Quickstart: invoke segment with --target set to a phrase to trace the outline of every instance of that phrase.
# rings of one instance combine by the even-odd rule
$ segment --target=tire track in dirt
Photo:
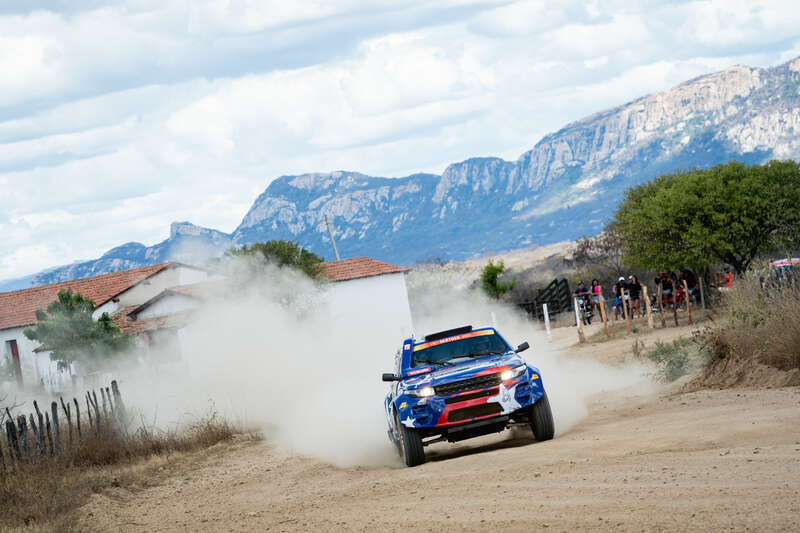
[[[437,444],[429,449],[429,462],[417,468],[336,468],[314,459],[293,456],[263,443],[237,451],[211,463],[175,472],[166,484],[134,493],[99,494],[82,510],[81,529],[101,531],[338,531],[475,531],[498,527],[518,532],[544,528],[554,531],[705,531],[712,530],[761,531],[797,530],[800,504],[800,387],[777,389],[709,391],[653,397],[621,394],[596,398],[586,419],[556,440],[537,444],[523,429],[465,442],[459,445]]]

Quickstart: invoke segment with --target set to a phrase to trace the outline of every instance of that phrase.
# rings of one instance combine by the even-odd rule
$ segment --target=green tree
[[[630,261],[651,268],[678,268],[687,266],[698,271],[715,262],[726,262],[740,272],[745,272],[756,257],[800,243],[800,166],[792,161],[772,161],[764,165],[747,166],[736,161],[706,169],[670,174],[627,190],[623,201],[618,207],[609,226],[621,235],[625,254]]]
[[[490,260],[482,271],[480,280],[482,288],[486,294],[493,298],[498,299],[507,292],[513,290],[516,284],[516,280],[511,280],[504,282],[498,279],[505,270],[504,262],[500,260],[496,263]]]
[[[230,257],[237,257],[248,256],[261,258],[278,266],[295,268],[303,272],[310,277],[314,278],[320,274],[323,258],[305,249],[295,242],[280,240],[274,240],[263,242],[258,242],[251,245],[244,245],[239,248],[233,248],[227,251],[226,255]]]
[[[36,310],[37,325],[24,329],[24,335],[31,340],[38,341],[42,346],[51,351],[51,359],[57,362],[60,369],[67,369],[71,363],[77,361],[83,363],[90,370],[102,368],[115,360],[132,346],[132,336],[122,333],[119,328],[112,325],[109,314],[104,312],[96,322],[92,317],[95,306],[93,301],[69,290],[63,290],[58,293],[58,299],[48,305],[46,313],[40,309]]]

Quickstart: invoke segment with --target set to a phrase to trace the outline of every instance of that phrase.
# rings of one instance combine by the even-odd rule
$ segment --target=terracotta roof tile
[[[188,324],[195,314],[194,310],[183,311],[169,315],[138,320],[133,319],[130,315],[131,309],[130,308],[117,312],[112,317],[112,325],[120,328],[123,333],[136,334],[148,331],[171,328],[179,328]]]
[[[322,275],[335,282],[375,276],[386,274],[405,272],[410,270],[409,268],[398,266],[364,257],[357,257],[338,261],[322,263]]]
[[[67,289],[71,290],[93,300],[98,307],[145,279],[167,268],[171,263],[164,263],[156,265],[128,270],[97,276],[4,293],[0,293],[0,330],[16,327],[32,325],[36,323],[35,310],[40,309],[45,310],[49,303],[57,299],[58,292]]]

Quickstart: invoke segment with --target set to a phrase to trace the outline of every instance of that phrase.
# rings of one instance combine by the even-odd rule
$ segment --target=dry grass
[[[102,436],[84,434],[82,442],[55,458],[43,457],[35,464],[20,464],[0,478],[0,531],[62,531],[72,529],[75,510],[85,503],[91,494],[110,487],[132,487],[143,482],[155,465],[192,452],[209,448],[219,443],[231,440],[237,432],[229,423],[212,413],[181,432],[151,430],[143,428],[131,433],[108,427]]]
[[[792,384],[800,378],[800,288],[797,284],[776,288],[763,288],[755,274],[738,279],[733,290],[724,295],[722,315],[716,326],[707,329],[698,336],[712,354],[711,364],[700,380],[708,384],[723,386],[729,386],[744,383],[751,384],[747,378],[752,375],[755,365],[768,367],[786,373],[786,385]]]

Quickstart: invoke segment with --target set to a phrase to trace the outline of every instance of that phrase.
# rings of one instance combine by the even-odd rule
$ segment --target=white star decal
[[[412,428],[414,427],[414,419],[413,419],[409,416],[407,416],[407,418],[401,421],[403,425],[407,427]]]
[[[505,414],[521,408],[521,405],[516,401],[515,397],[516,385],[509,389],[506,388],[504,384],[500,384],[498,395],[487,398],[487,402],[499,403],[502,408],[502,414]]]

